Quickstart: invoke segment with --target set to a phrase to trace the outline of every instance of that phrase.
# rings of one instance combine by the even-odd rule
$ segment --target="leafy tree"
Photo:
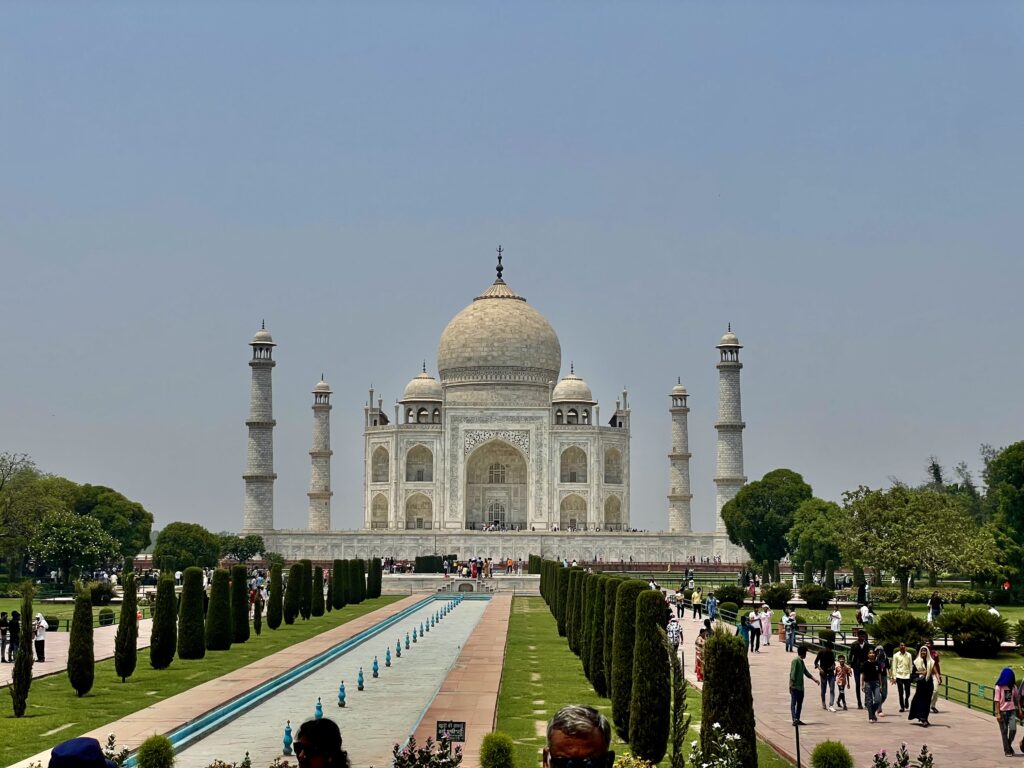
[[[630,718],[629,743],[633,754],[656,765],[664,758],[667,749],[670,726],[671,692],[670,650],[663,624],[666,603],[659,591],[645,590],[638,595],[636,603],[635,630],[630,711],[644,715]]]
[[[596,693],[603,697],[607,696],[607,683],[604,660],[604,629],[606,620],[605,605],[607,584],[612,580],[609,576],[599,575],[595,577],[595,586],[591,616],[591,624],[589,648],[590,652],[590,679]]]
[[[816,498],[812,498],[802,502],[795,511],[792,526],[786,536],[793,563],[811,561],[816,569],[823,570],[828,559],[839,563],[842,527],[836,523],[844,517],[841,508],[835,503]]]
[[[67,579],[73,566],[88,571],[118,558],[120,544],[104,530],[98,519],[65,511],[56,511],[48,514],[38,528],[30,548],[38,564],[57,566]]]
[[[157,590],[153,613],[153,620],[150,644],[150,664],[155,669],[164,669],[170,666],[175,654],[177,643],[177,616],[175,608],[175,585],[172,577],[168,575],[161,577],[157,585]]]
[[[25,581],[21,587],[21,600],[20,609],[22,618],[18,649],[14,656],[14,665],[11,684],[9,688],[12,699],[14,715],[18,717],[24,716],[27,706],[28,695],[32,681],[32,670],[34,659],[32,641],[32,625],[29,619],[32,615],[33,599],[34,590],[31,581]]]
[[[632,678],[635,637],[635,625],[637,597],[648,588],[645,582],[635,579],[630,579],[623,582],[617,591],[612,654],[612,713],[616,731],[622,739],[628,741],[630,730],[630,706],[633,682]]]
[[[294,563],[289,570],[289,575],[284,595],[284,609],[283,614],[285,623],[289,625],[294,623],[299,614],[300,604],[300,596],[302,588],[302,581],[304,569],[301,563]]]
[[[339,609],[344,608],[347,603],[348,570],[346,560],[336,559],[333,564],[332,578],[333,590],[332,595],[334,608]]]
[[[312,603],[311,614],[314,616],[323,616],[325,612],[324,585],[324,573],[322,567],[316,566],[314,570],[312,589]]]
[[[129,572],[124,575],[123,590],[120,618],[115,638],[115,672],[122,679],[122,683],[134,673],[137,663],[137,644],[138,632],[137,609],[137,599],[134,573]]]
[[[701,746],[704,751],[703,758],[709,762],[714,756],[707,753],[717,741],[714,737],[712,724],[720,725],[724,734],[735,734],[740,737],[736,744],[743,768],[757,768],[755,724],[749,666],[746,646],[741,637],[736,636],[719,629],[708,637],[702,655],[703,672]]]
[[[1015,573],[1017,583],[1024,572],[1024,440],[997,451],[987,447],[986,463],[984,478],[988,489],[984,507],[987,514],[993,521],[995,530],[999,531],[998,542],[1005,562]]]
[[[244,565],[234,565],[231,570],[230,600],[232,639],[233,643],[244,643],[250,638],[249,612],[248,572]]]
[[[178,569],[189,566],[216,567],[220,554],[220,539],[202,526],[195,523],[175,522],[169,524],[158,533],[153,554],[155,561],[164,562],[164,558],[170,558]]]
[[[91,597],[87,590],[80,588],[76,592],[74,609],[71,626],[67,664],[67,672],[71,685],[80,698],[91,690],[94,680],[94,664],[93,618]]]
[[[313,568],[311,560],[304,559],[299,562],[302,566],[302,586],[299,594],[300,604],[299,602],[300,614],[305,621],[311,617],[313,593]]]
[[[243,537],[232,534],[223,534],[218,537],[221,556],[231,557],[243,564],[264,553],[265,547],[263,536],[250,534]]]
[[[272,630],[276,630],[280,625],[282,620],[284,591],[283,584],[282,567],[279,563],[271,567],[271,573],[268,598],[269,602],[267,609],[267,621],[268,627]]]
[[[219,568],[213,572],[205,628],[206,649],[212,651],[230,650],[232,642],[232,617],[231,610],[230,577],[227,570]]]
[[[124,556],[133,558],[150,544],[150,537],[154,516],[139,503],[130,500],[120,493],[108,487],[85,484],[78,487],[78,492],[73,505],[73,511],[79,515],[86,515],[96,519],[100,522],[103,529],[119,542],[120,553]]]
[[[11,453],[0,453],[0,556],[7,565],[9,573],[14,577],[20,576],[30,556],[30,547],[44,518],[52,513],[68,510],[76,488],[75,484],[60,478],[44,475],[40,472],[27,454]]]
[[[671,663],[672,695],[672,704],[669,741],[671,748],[669,768],[685,768],[685,760],[684,747],[686,738],[691,722],[691,717],[687,711],[687,684],[682,663],[679,656],[674,652],[670,651],[668,655]]]
[[[812,497],[812,490],[799,474],[788,469],[776,469],[766,474],[762,479],[743,486],[734,498],[724,505],[722,515],[730,540],[745,549],[755,561],[783,558],[788,550],[787,535],[793,523],[795,511],[802,502]]]
[[[177,649],[179,659],[202,659],[206,653],[204,607],[203,570],[198,567],[187,567],[183,574],[183,584],[180,599],[178,622],[178,631]]]
[[[843,538],[843,554],[846,559],[876,566],[894,573],[900,582],[901,608],[907,608],[907,577],[918,569],[941,571],[981,572],[995,569],[996,541],[990,529],[978,526],[963,509],[955,497],[929,490],[913,489],[899,485],[886,490],[872,490],[863,486],[854,491],[844,493],[844,505],[847,513]]]

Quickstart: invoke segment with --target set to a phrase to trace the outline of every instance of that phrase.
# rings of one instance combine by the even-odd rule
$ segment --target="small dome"
[[[672,395],[683,396],[688,394],[686,389],[681,383],[677,383],[673,388],[671,392]]]
[[[552,402],[573,402],[594,403],[592,392],[586,382],[575,375],[573,370],[568,376],[563,378],[553,390],[552,398]]]
[[[738,338],[731,330],[731,324],[726,333],[722,336],[718,345],[718,348],[727,347],[731,347],[742,348]]]
[[[322,378],[314,387],[314,393],[332,393],[329,384]]]
[[[442,401],[442,392],[441,387],[434,377],[424,370],[416,377],[409,382],[404,391],[402,402],[411,401]]]
[[[270,333],[265,328],[261,328],[254,336],[252,342],[249,344],[263,344],[276,345],[273,341]]]

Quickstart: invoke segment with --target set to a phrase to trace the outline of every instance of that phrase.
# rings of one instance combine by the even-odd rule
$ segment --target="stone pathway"
[[[45,648],[46,658],[44,662],[34,662],[33,667],[33,678],[66,672],[70,632],[47,632]],[[117,629],[116,625],[94,628],[94,654],[96,662],[114,657],[114,645]],[[139,624],[137,648],[142,649],[149,647],[152,619],[143,619]],[[0,687],[9,686],[13,672],[13,664],[0,664]]]
[[[891,685],[883,716],[877,724],[868,724],[866,710],[856,710],[856,694],[848,690],[849,711],[832,713],[821,708],[819,689],[809,680],[805,680],[807,687],[802,717],[806,724],[799,729],[803,765],[810,765],[810,754],[818,743],[829,739],[842,741],[853,755],[856,767],[870,768],[875,752],[885,748],[891,758],[902,743],[907,743],[912,759],[924,743],[935,756],[935,764],[940,767],[983,768],[1020,762],[1021,757],[1003,757],[998,727],[993,717],[942,699],[937,703],[940,713],[931,715],[931,727],[926,729],[900,715],[896,689]],[[789,666],[795,655],[786,653],[783,644],[777,640],[777,631],[769,646],[749,655],[757,734],[796,763],[795,730],[791,722],[788,683]],[[684,622],[684,649],[689,681],[700,688],[693,674],[694,640],[703,622],[687,617]],[[813,675],[813,654],[808,653],[807,666]]]

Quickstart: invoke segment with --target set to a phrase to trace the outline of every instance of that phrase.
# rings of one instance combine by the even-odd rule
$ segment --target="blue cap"
[[[97,739],[90,737],[80,737],[63,742],[52,749],[49,768],[117,768],[116,763],[106,758]]]

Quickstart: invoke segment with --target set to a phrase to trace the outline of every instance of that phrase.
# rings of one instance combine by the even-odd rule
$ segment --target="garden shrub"
[[[629,739],[631,751],[637,756],[657,765],[664,758],[668,743],[671,707],[671,677],[668,645],[664,625],[665,602],[661,592],[647,589],[636,597],[635,631],[630,712],[643,715],[630,718]]]
[[[14,656],[14,664],[10,689],[15,718],[24,716],[27,706],[27,699],[32,681],[32,670],[34,659],[32,640],[32,622],[26,619],[32,616],[32,601],[34,590],[31,581],[25,581],[21,587],[21,597],[20,610],[22,617],[26,617],[21,623],[18,651]]]
[[[827,589],[835,591],[834,561],[828,559],[825,564],[824,581],[824,585]]]
[[[76,595],[70,635],[67,663],[67,673],[72,687],[80,698],[90,691],[93,685],[95,669],[91,594],[85,590],[79,590]]]
[[[249,611],[248,573],[245,565],[234,565],[231,571],[230,602],[232,639],[233,643],[244,643],[250,638]]]
[[[253,631],[258,638],[261,635],[262,623],[263,601],[257,597],[253,605]]]
[[[597,574],[586,574],[583,583],[583,599],[580,632],[580,651],[585,677],[592,682],[590,668],[592,644],[594,606],[596,599]]]
[[[935,622],[939,629],[953,638],[953,648],[960,656],[970,658],[993,658],[998,655],[1003,642],[1010,638],[1010,626],[1005,618],[991,614],[986,609],[973,609],[969,608],[943,611]]]
[[[304,569],[300,563],[294,563],[289,570],[289,575],[287,583],[285,587],[283,609],[283,616],[285,624],[290,625],[294,623],[299,614],[301,596],[300,598],[302,577]]]
[[[827,627],[822,629],[818,630],[818,638],[823,641],[828,643],[834,645],[836,641],[836,632]]]
[[[114,623],[114,612],[112,608],[108,607],[104,607],[98,612],[97,621],[100,626],[112,626]]]
[[[739,609],[738,605],[734,602],[724,602],[719,604],[718,609],[720,615],[721,615],[728,614],[728,618],[730,621],[735,619],[735,617]]]
[[[177,644],[177,615],[175,609],[175,586],[173,578],[169,575],[159,578],[155,602],[153,606],[153,619],[150,644],[150,664],[155,669],[164,669],[170,666],[174,658]]]
[[[115,638],[115,672],[124,681],[133,674],[137,664],[137,644],[138,632],[137,609],[137,598],[134,573],[127,573],[124,578],[124,588],[120,618]]]
[[[333,611],[333,580],[330,576],[329,571],[325,571],[324,574],[326,590],[325,589],[324,607],[326,612],[329,613]]]
[[[604,603],[603,654],[604,675],[606,691],[605,696],[611,699],[612,677],[612,665],[614,630],[614,621],[618,588],[623,582],[620,578],[608,576],[605,588]]]
[[[94,581],[88,584],[88,588],[90,595],[92,606],[101,606],[108,605],[112,600],[114,596],[114,587],[109,581],[105,582]]]
[[[792,589],[786,585],[780,584],[774,584],[762,590],[761,597],[762,601],[766,603],[773,609],[777,610],[786,607],[792,599]]]
[[[635,579],[630,579],[623,582],[617,590],[612,653],[612,713],[616,730],[622,740],[628,740],[629,734],[634,646],[635,642],[635,624],[637,596],[649,588],[645,582]]]
[[[45,615],[44,618],[47,624],[50,631],[60,631],[60,626],[61,620],[58,616],[50,615]]]
[[[267,611],[267,625],[272,630],[276,630],[281,624],[283,616],[283,577],[281,564],[274,564],[271,569]]]
[[[365,564],[363,560],[357,558],[349,561],[349,585],[348,602],[352,604],[358,604],[364,601],[365,593]]]
[[[908,590],[908,603],[919,604],[926,604],[934,592],[938,591],[943,602],[949,606],[957,606],[961,603],[970,604],[983,604],[989,601],[985,593],[976,590],[940,588],[936,589],[928,588],[916,588]],[[886,587],[872,587],[870,591],[871,603],[900,603],[900,588]]]
[[[813,562],[807,559],[804,563],[803,577],[802,586],[813,584],[814,573]]]
[[[144,740],[140,746],[136,755],[136,759],[138,768],[172,768],[174,764],[174,749],[169,739],[162,735],[153,735]]]
[[[376,598],[381,596],[382,584],[383,566],[380,558],[375,557],[370,559],[367,589],[367,598]]]
[[[655,768],[651,763],[641,758],[629,753],[617,754],[614,764],[614,768]]]
[[[303,559],[299,561],[302,566],[302,578],[301,589],[299,593],[299,610],[300,614],[304,620],[308,620],[311,616],[313,595],[313,568],[311,560],[307,559]]]
[[[731,602],[739,606],[743,604],[748,595],[742,587],[732,585],[718,586],[714,590],[714,594],[719,603]]]
[[[193,566],[184,571],[178,618],[178,638],[177,645],[179,659],[202,659],[205,655],[205,613],[204,609],[205,595],[203,588],[203,572],[201,568]]]
[[[582,570],[578,568],[570,568],[568,576],[568,585],[566,597],[565,614],[565,624],[567,644],[570,650],[575,651],[574,645],[575,641],[574,629],[575,611],[575,606],[577,599],[577,582],[581,578]]]
[[[840,742],[827,740],[818,744],[813,751],[811,757],[811,768],[854,768],[854,761],[850,751]]]
[[[332,596],[333,608],[341,610],[346,604],[346,594],[347,590],[345,588],[347,575],[344,568],[345,561],[336,558],[333,562],[331,579],[332,589]]]
[[[722,630],[717,630],[707,639],[702,656],[704,679],[702,698],[701,746],[706,756],[713,748],[714,737],[713,730],[740,736],[735,742],[740,764],[744,768],[757,768],[755,725],[750,676],[746,645],[741,638]]]
[[[226,569],[218,568],[213,573],[210,590],[210,596],[206,620],[205,632],[206,646],[207,650],[229,650],[232,643],[232,626],[231,601],[229,581],[230,577]]]
[[[826,608],[834,596],[834,591],[825,587],[820,585],[810,584],[800,588],[800,597],[805,601],[807,608],[813,610]]]
[[[485,735],[481,744],[479,761],[481,768],[514,768],[514,743],[511,737],[507,734],[499,732],[493,732]]]
[[[1013,638],[1015,643],[1019,646],[1024,646],[1024,619],[1018,620],[1013,630]]]
[[[918,649],[933,638],[935,630],[934,626],[922,618],[904,610],[894,610],[881,613],[875,623],[867,626],[866,628],[874,644],[881,644],[890,656],[901,641],[911,649]]]
[[[324,578],[324,574],[322,566],[316,566],[314,570],[312,584],[312,600],[311,615],[319,617],[325,615]]]
[[[559,636],[564,637],[567,635],[567,624],[566,609],[568,601],[568,589],[569,585],[570,569],[559,566],[557,572],[557,582],[556,613],[557,627]]]
[[[607,685],[604,661],[604,628],[606,617],[605,609],[606,589],[609,577],[599,574],[594,577],[595,584],[593,608],[590,613],[591,617],[591,629],[589,634],[590,680],[595,692],[602,697],[607,697]]]

